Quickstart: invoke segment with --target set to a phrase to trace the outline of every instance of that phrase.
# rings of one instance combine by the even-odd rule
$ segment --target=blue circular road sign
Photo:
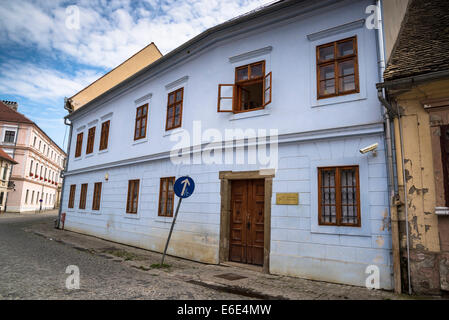
[[[178,178],[175,182],[174,187],[174,191],[177,196],[181,198],[186,198],[190,197],[193,193],[195,188],[195,184],[192,178],[186,176]]]

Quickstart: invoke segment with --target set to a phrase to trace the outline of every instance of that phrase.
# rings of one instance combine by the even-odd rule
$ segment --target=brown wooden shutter
[[[270,72],[264,77],[263,84],[263,105],[264,107],[270,103],[271,103],[272,97],[272,72]]]
[[[77,157],[81,156],[82,150],[83,134],[82,132],[77,135],[76,149],[75,156],[76,157]]]
[[[108,141],[110,124],[110,120],[107,121],[102,124],[100,146],[99,150],[104,150],[108,148]]]

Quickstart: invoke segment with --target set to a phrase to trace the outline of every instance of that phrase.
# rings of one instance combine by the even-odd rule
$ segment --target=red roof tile
[[[1,159],[12,162],[14,164],[18,164],[18,162],[17,162],[13,159],[1,148],[0,149],[0,159]]]
[[[6,105],[1,101],[0,102],[0,121],[6,121],[24,123],[34,124],[34,122],[29,119],[22,114],[12,109]]]

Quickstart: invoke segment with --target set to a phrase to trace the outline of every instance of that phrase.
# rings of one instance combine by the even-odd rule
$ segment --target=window
[[[168,94],[167,112],[166,117],[166,131],[176,128],[181,127],[182,121],[183,96],[184,88],[181,88]]]
[[[71,185],[70,188],[69,199],[68,204],[68,208],[74,208],[75,193],[76,189],[76,185]]]
[[[31,160],[30,167],[29,176],[33,176],[32,170],[33,168],[33,160]]]
[[[0,195],[0,205],[3,206],[4,192],[1,192]]]
[[[30,201],[31,205],[34,201],[34,197],[35,191],[32,191],[31,202]]]
[[[138,204],[139,186],[140,180],[130,180],[128,186],[128,192],[127,199],[126,212],[136,214],[137,212]]]
[[[37,137],[35,135],[33,143],[33,147],[36,147],[36,141]]]
[[[40,197],[40,192],[37,192],[36,203],[36,205],[39,201],[40,199],[39,195]]]
[[[87,146],[86,149],[86,154],[89,154],[93,152],[94,146],[95,135],[96,127],[93,127],[88,130]]]
[[[13,131],[6,130],[5,133],[4,142],[10,143],[14,143],[15,141],[15,133],[17,132]]]
[[[108,141],[110,124],[110,120],[107,121],[103,123],[102,124],[101,132],[100,145],[99,150],[104,150],[108,148]]]
[[[86,200],[87,194],[88,184],[82,184],[81,187],[80,200],[79,205],[79,209],[85,209],[86,207]]]
[[[357,41],[356,36],[348,39],[338,41],[318,46],[316,51],[317,59],[317,83],[318,99],[355,93],[359,92],[359,87],[357,49]]]
[[[28,203],[29,190],[26,190],[25,203],[25,204],[29,204]]]
[[[238,67],[235,70],[235,84],[219,84],[218,101],[218,112],[230,112],[237,113],[258,110],[262,109],[271,102],[272,90],[272,73],[265,74],[265,61],[258,62]]]
[[[162,216],[173,217],[174,196],[174,192],[173,188],[175,180],[175,177],[168,177],[166,178],[161,178],[160,181],[159,205],[158,215]]]
[[[343,167],[336,167],[318,168],[318,179],[319,225],[348,226],[357,227],[361,227],[360,214],[360,202],[359,173],[358,166],[347,166]]]
[[[135,131],[134,140],[136,140],[141,139],[146,137],[147,118],[148,112],[148,104],[147,104],[137,108],[136,113]]]
[[[38,177],[37,172],[38,174],[38,168],[39,164],[37,163],[36,162],[35,173],[37,179]]]
[[[93,197],[92,210],[98,210],[100,209],[101,191],[102,187],[102,183],[100,182],[98,182],[94,184],[94,190]]]
[[[83,133],[79,133],[77,136],[76,146],[75,157],[80,157],[82,152]]]

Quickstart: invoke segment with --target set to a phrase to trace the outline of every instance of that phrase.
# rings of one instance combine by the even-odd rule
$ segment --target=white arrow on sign
[[[181,194],[181,196],[183,196],[185,192],[186,187],[191,185],[190,184],[190,183],[188,179],[186,179],[182,181],[181,184],[183,184],[183,188]]]

